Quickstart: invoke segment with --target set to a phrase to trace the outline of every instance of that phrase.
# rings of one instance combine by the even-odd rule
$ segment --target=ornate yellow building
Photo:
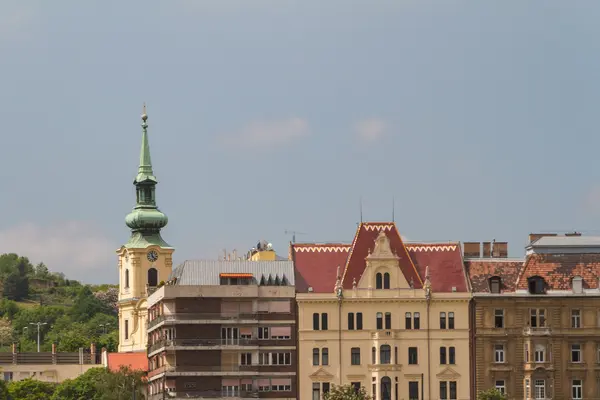
[[[469,308],[470,292],[459,243],[427,244],[404,244],[394,223],[360,223],[352,244],[291,244],[290,256],[295,261],[299,336],[298,391],[300,400],[317,400],[334,385],[347,384],[365,387],[375,400],[426,399],[470,399]]]
[[[160,280],[167,280],[172,270],[172,256],[174,249],[161,238],[160,230],[167,225],[168,219],[166,215],[159,211],[156,205],[155,187],[158,182],[153,172],[150,154],[147,129],[147,116],[144,105],[144,111],[142,117],[142,143],[138,173],[134,181],[136,189],[136,205],[134,209],[126,218],[126,224],[131,230],[131,236],[128,242],[117,251],[118,257],[119,279],[119,352],[131,352],[146,351],[147,337],[146,329],[147,321],[147,305],[146,300],[150,291],[158,286]]]

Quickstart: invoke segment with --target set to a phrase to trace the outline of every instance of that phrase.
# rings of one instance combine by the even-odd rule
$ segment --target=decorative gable
[[[328,382],[332,381],[335,377],[331,374],[322,368],[319,368],[318,370],[309,376],[312,381],[319,382]]]
[[[449,379],[447,380],[457,379],[461,377],[461,375],[450,367],[447,367],[435,376],[440,379]]]

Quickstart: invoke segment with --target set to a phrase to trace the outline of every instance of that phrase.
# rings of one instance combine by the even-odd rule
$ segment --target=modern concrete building
[[[246,398],[296,399],[296,316],[294,300],[294,269],[291,261],[261,261],[276,258],[274,252],[265,250],[261,257],[261,249],[253,249],[245,260],[187,261],[175,268],[169,281],[149,296],[148,353],[150,368],[148,376],[150,399],[216,398],[229,397]]]
[[[376,400],[391,400],[470,399],[470,383],[469,316],[470,290],[459,243],[404,243],[394,222],[360,223],[352,244],[291,244],[290,257],[295,262],[298,315],[299,356],[298,391],[300,400],[319,400],[333,385],[350,384],[364,387]]]
[[[600,238],[578,235],[537,234],[531,235],[524,260],[499,259],[488,254],[465,259],[473,289],[472,317],[474,325],[473,367],[476,375],[474,388],[479,391],[495,387],[507,394],[509,399],[567,399],[572,400],[600,398]]]

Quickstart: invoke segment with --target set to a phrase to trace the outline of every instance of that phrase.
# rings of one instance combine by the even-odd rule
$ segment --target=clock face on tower
[[[154,262],[157,261],[158,257],[158,253],[154,250],[147,252],[147,258],[150,262]]]

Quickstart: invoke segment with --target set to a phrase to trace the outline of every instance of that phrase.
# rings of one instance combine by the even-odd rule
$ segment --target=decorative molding
[[[319,368],[318,370],[309,376],[309,377],[312,381],[323,382],[329,382],[333,380],[334,376],[322,368]]]
[[[302,246],[294,245],[294,250],[297,252],[315,252],[319,253],[324,252],[349,252],[352,245],[338,245],[334,246],[326,245],[318,245]]]
[[[456,251],[458,245],[407,245],[405,246],[408,251],[419,252],[445,252]]]
[[[370,224],[366,223],[362,226],[368,231],[391,231],[393,227],[394,229],[394,224]]]
[[[368,260],[396,260],[400,258],[397,255],[393,253],[389,239],[382,229],[376,238],[373,252],[369,254],[366,258]],[[396,263],[393,267],[397,267],[397,261]]]
[[[450,367],[446,367],[444,370],[437,374],[436,375],[437,378],[444,379],[457,379],[461,377],[461,375]]]

